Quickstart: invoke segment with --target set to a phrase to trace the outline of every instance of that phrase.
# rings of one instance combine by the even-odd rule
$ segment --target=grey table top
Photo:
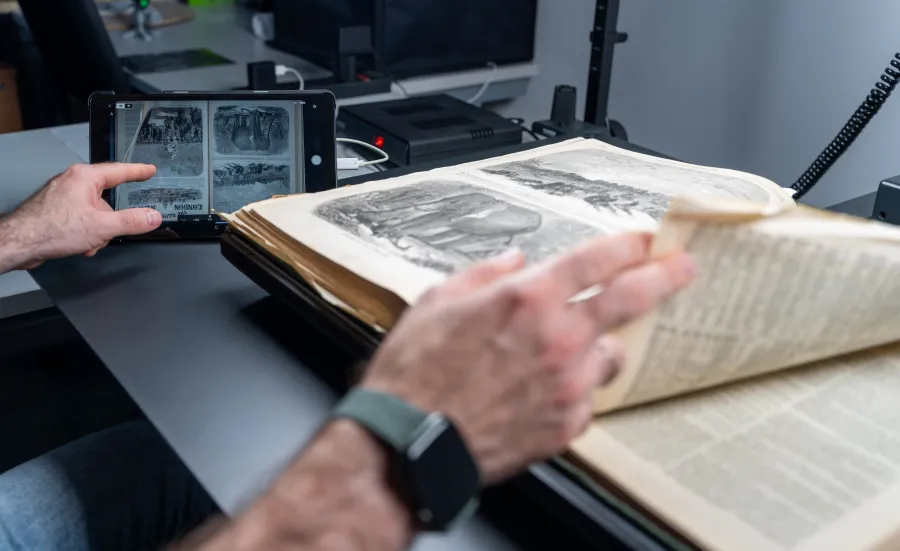
[[[314,434],[338,396],[326,382],[328,375],[341,376],[351,359],[342,356],[341,350],[328,345],[313,328],[299,324],[295,317],[232,267],[221,255],[217,244],[178,244],[164,243],[113,246],[94,259],[74,258],[50,263],[31,273],[225,511],[233,514],[254,498]],[[419,541],[414,549],[517,550],[516,546],[484,519],[477,518],[448,536],[430,536]]]
[[[303,326],[223,258],[216,243],[203,244],[147,244],[109,247],[94,259],[76,258],[50,263],[30,274],[71,322],[226,512],[235,512],[255,496],[304,445],[320,425],[337,396],[318,373],[341,373],[341,351],[325,347],[313,328]],[[82,159],[50,130],[0,136],[0,162],[6,169],[0,188],[0,209],[14,207],[49,178]],[[518,550],[517,546],[488,522],[479,517],[450,535],[422,538],[415,549]],[[19,296],[39,290],[27,275],[21,272],[0,277],[0,289]]]
[[[304,60],[268,47],[263,40],[258,39],[242,25],[241,12],[231,7],[195,7],[195,17],[191,21],[157,29],[151,42],[125,36],[122,31],[109,32],[114,47],[119,56],[168,52],[205,47],[235,63],[228,65],[138,75],[139,79],[150,88],[157,90],[186,90],[221,91],[247,85],[246,64],[250,62],[271,61],[297,69],[308,79],[328,78],[331,73]],[[286,75],[278,80],[289,81],[294,77]]]
[[[48,180],[71,165],[82,161],[78,154],[47,130],[37,130],[25,132],[0,135],[0,164],[3,168],[3,173],[0,179],[0,213],[11,210],[29,196]],[[14,272],[0,275],[0,319],[48,307],[52,304],[47,296],[26,272]]]

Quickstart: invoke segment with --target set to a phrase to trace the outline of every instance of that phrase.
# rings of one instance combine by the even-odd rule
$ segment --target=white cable
[[[276,65],[275,70],[276,76],[283,76],[289,73],[293,75],[297,78],[298,82],[298,90],[305,90],[305,80],[301,73],[297,70],[293,68],[282,65]]]
[[[389,161],[390,159],[389,155],[381,149],[371,144],[358,140],[346,138],[337,138],[337,142],[358,145],[369,149],[380,154],[383,158],[372,161],[361,161],[358,159],[338,159],[338,169],[341,170],[342,162],[345,162],[349,167],[355,160],[358,164],[352,168],[346,168],[342,170],[352,170],[361,167],[375,165]]]
[[[476,94],[470,99],[468,101],[469,104],[474,104],[482,98],[489,88],[495,81],[499,70],[499,66],[495,63],[491,62],[487,64],[492,67],[493,70],[488,78]]]
[[[393,84],[397,87],[400,92],[403,99],[407,99],[411,97],[411,95],[405,87],[400,81],[396,80],[394,80]]]

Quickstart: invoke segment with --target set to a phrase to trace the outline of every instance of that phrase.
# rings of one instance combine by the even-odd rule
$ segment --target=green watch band
[[[362,388],[353,389],[338,405],[332,414],[336,417],[344,417],[354,420],[373,432],[380,438],[399,452],[405,451],[416,431],[428,417],[428,414],[421,411],[393,396],[373,390]]]
[[[426,530],[445,531],[473,515],[478,506],[478,497],[481,487],[481,477],[479,468],[461,435],[452,422],[439,412],[426,413],[398,398],[385,393],[365,388],[358,388],[351,391],[333,410],[332,417],[349,419],[358,423],[395,452],[397,472],[402,479],[402,492]]]

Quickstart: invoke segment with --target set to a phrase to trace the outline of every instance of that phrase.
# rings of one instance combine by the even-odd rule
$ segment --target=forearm
[[[389,483],[388,455],[370,434],[350,421],[336,421],[325,428],[299,459],[248,512],[238,519],[220,527],[210,526],[176,548],[182,551],[398,551],[408,546],[414,533],[413,521],[409,510]]]
[[[27,245],[21,231],[16,226],[14,218],[7,214],[0,214],[0,274],[19,269],[29,262],[30,257]]]

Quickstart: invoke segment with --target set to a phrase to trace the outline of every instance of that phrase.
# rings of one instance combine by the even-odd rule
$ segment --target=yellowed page
[[[600,476],[615,483],[662,520],[710,551],[867,551],[900,548],[896,535],[900,514],[900,345],[889,346],[691,395],[606,415],[598,419],[571,447],[572,453]]]
[[[286,197],[252,204],[229,218],[243,222],[233,226],[259,241],[262,221],[266,221],[279,236],[269,232],[265,241],[271,246],[289,249],[294,241],[339,265],[357,277],[389,291],[411,305],[431,287],[444,281],[449,274],[514,247],[521,249],[531,263],[559,253],[588,238],[628,231],[654,231],[674,194],[680,190],[701,196],[738,197],[780,206],[793,203],[784,189],[756,176],[707,167],[698,167],[629,152],[595,140],[576,139],[498,158],[399,177],[311,195]],[[334,302],[349,305],[365,321],[386,316],[362,311],[349,294],[342,296],[334,284],[328,288]],[[304,278],[311,275],[299,265],[298,271]],[[327,287],[326,281],[312,282]]]
[[[595,401],[597,413],[651,401],[900,340],[900,227],[836,216],[800,207],[761,209],[751,206],[687,200],[677,203],[659,231],[654,254],[665,254],[674,248],[686,248],[698,263],[698,278],[691,287],[621,332],[628,348],[628,360],[622,376],[613,385],[597,392]]]

